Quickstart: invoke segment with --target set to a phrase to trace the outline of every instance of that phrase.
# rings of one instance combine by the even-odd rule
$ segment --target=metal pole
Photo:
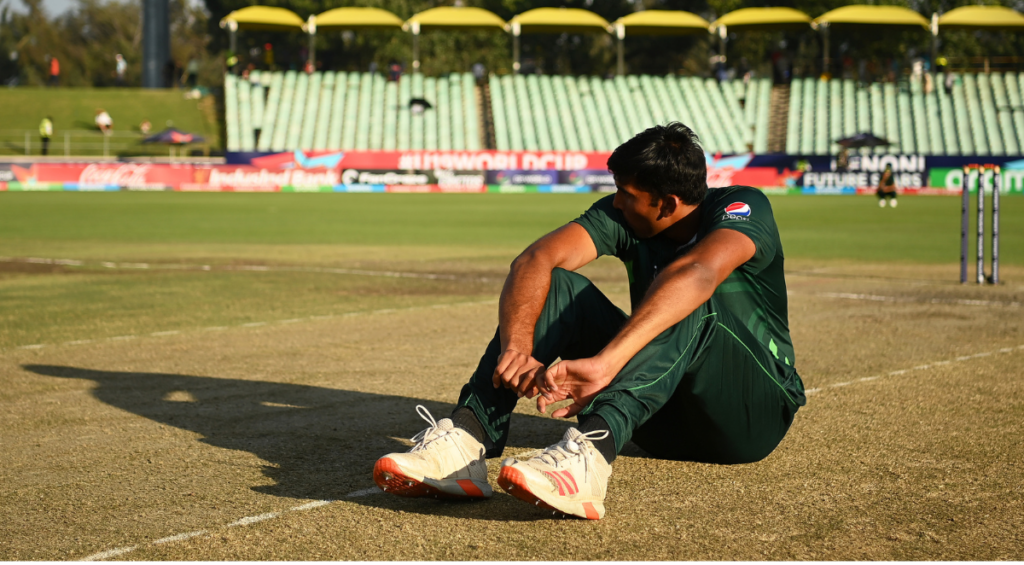
[[[617,76],[625,76],[624,59],[624,53],[625,29],[623,24],[618,23],[614,25],[617,41]]]
[[[726,48],[727,30],[726,26],[723,25],[718,28],[718,32],[720,40],[720,61],[723,67],[723,69],[725,65],[727,60],[726,55]]]
[[[828,23],[824,22],[821,26],[823,42],[823,65],[822,72],[825,73],[829,72],[830,66],[830,35]]]
[[[420,68],[419,51],[419,39],[420,27],[419,22],[412,22],[413,46],[413,64],[412,62],[413,72],[418,72]]]
[[[513,38],[513,75],[519,74],[521,67],[521,54],[520,39],[521,27],[519,22],[511,22],[511,30]]]
[[[999,281],[999,250],[1000,196],[1002,181],[1001,169],[998,165],[994,167],[993,188],[992,215],[992,269],[990,282],[997,285]]]
[[[936,72],[937,63],[938,41],[939,26],[938,25],[939,14],[937,12],[933,12],[931,20],[930,30],[932,34],[931,53],[931,59],[932,73]]]
[[[977,252],[976,265],[977,283],[982,285],[985,281],[984,266],[984,228],[985,220],[984,216],[985,208],[984,183],[983,179],[984,175],[984,168],[979,168],[977,196]]]
[[[26,130],[25,135],[25,154],[27,157],[30,153],[30,132]]]
[[[961,214],[961,251],[960,280],[961,284],[967,283],[968,271],[968,245],[969,215],[970,197],[969,193],[970,173],[970,169],[966,166],[963,168]]]
[[[309,42],[308,51],[309,51],[308,60],[311,71],[315,71],[316,67],[315,65],[316,61],[316,48],[315,44],[316,34],[316,22],[315,15],[310,15],[307,24],[307,30]]]

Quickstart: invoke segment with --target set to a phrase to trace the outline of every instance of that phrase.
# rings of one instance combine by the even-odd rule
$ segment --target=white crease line
[[[394,278],[411,278],[435,280],[475,280],[483,282],[491,282],[504,279],[485,277],[464,276],[447,274],[393,271],[383,271],[321,267],[284,266],[278,267],[259,265],[230,265],[214,268],[209,265],[189,264],[181,264],[153,265],[146,263],[117,263],[109,261],[100,261],[99,266],[111,269],[191,269],[205,271],[217,270],[222,271],[279,272],[304,272]],[[0,262],[55,264],[74,266],[87,266],[85,261],[66,259],[34,258],[22,258],[0,257]]]
[[[987,306],[1020,307],[1023,303],[1014,301],[1010,302],[969,299],[948,299],[940,298],[922,299],[886,296],[866,294],[824,292],[816,293],[806,293],[798,291],[788,291],[787,295],[807,295],[831,298],[885,302],[918,303],[943,304],[950,304],[976,306]]]
[[[103,560],[137,550],[138,546],[127,546],[129,547],[117,548],[104,551],[82,558],[81,561],[94,561]]]
[[[346,495],[347,498],[367,496],[383,492],[383,491],[376,487],[355,491]]]
[[[179,534],[174,535],[159,539],[152,542],[153,545],[158,545],[180,541],[182,541],[207,534],[207,530],[200,530],[198,531]]]
[[[256,516],[246,517],[240,519],[227,525],[226,527],[235,527],[248,525],[272,519],[280,516],[280,512],[271,512]]]
[[[331,503],[331,501],[325,500],[319,500],[291,508],[290,511],[303,511],[312,509],[327,505]]]
[[[857,382],[865,382],[879,379],[885,376],[898,376],[914,370],[925,370],[941,366],[948,365],[952,363],[990,356],[996,353],[1010,353],[1016,350],[1024,349],[1024,344],[1016,347],[1003,348],[993,352],[984,352],[971,355],[961,356],[955,358],[951,360],[943,360],[913,367],[909,369],[896,370],[889,372],[884,375],[878,375],[865,377],[851,381],[830,384],[805,390],[805,395],[810,395],[815,394],[827,389],[838,388],[848,386]]]
[[[247,328],[264,326],[272,323],[289,324],[304,321],[314,321],[331,319],[337,317],[349,317],[401,312],[407,312],[420,310],[428,308],[446,308],[451,307],[490,304],[497,303],[493,298],[489,300],[451,303],[426,306],[415,306],[404,308],[390,308],[374,310],[349,312],[337,315],[317,315],[304,318],[296,318],[272,322],[255,322],[231,326],[214,326],[201,328],[196,331],[221,331],[236,327]],[[126,335],[100,339],[88,339],[63,342],[56,345],[77,345],[107,341],[122,341],[135,339],[139,336]],[[158,337],[174,335],[185,333],[182,329],[149,333],[147,336]],[[52,346],[47,344],[30,344],[32,345],[17,346],[12,349],[23,349],[27,350],[40,349]]]
[[[224,526],[226,528],[245,526],[273,519],[278,517],[287,512],[302,512],[332,504],[332,500],[316,500],[308,503],[293,507],[284,512],[272,512],[259,515],[241,518]],[[140,548],[138,544],[104,551],[82,558],[81,561],[95,561],[102,560],[132,552]],[[154,540],[151,545],[160,545],[182,541],[210,534],[208,530],[195,531],[177,534]],[[375,488],[352,492],[347,497],[362,496],[382,491]]]

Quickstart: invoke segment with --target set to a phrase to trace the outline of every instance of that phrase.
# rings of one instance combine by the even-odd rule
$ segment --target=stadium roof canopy
[[[808,27],[811,21],[811,17],[800,11],[791,8],[781,7],[754,7],[750,8],[744,8],[727,13],[710,24],[710,28],[713,32],[722,26],[731,31],[749,31],[799,29]]]
[[[305,21],[292,11],[284,8],[265,6],[249,6],[230,13],[221,20],[220,25],[223,28],[228,26],[232,21],[238,29],[251,30],[303,32]]]
[[[622,27],[628,35],[681,35],[703,33],[707,33],[710,25],[706,20],[695,14],[684,11],[652,10],[635,12],[617,20],[612,24],[617,28]]]
[[[839,24],[885,25],[890,26],[906,26],[921,27],[929,30],[929,21],[920,14],[910,9],[898,6],[856,5],[848,5],[829,11],[813,20],[813,24],[817,26],[824,24],[829,26]]]
[[[367,7],[342,7],[326,11],[315,17],[316,26],[318,30],[346,30],[351,29],[372,30],[402,29],[403,22],[399,17],[388,11],[379,8]]]
[[[965,6],[954,9],[938,18],[939,29],[962,29],[1019,30],[1024,31],[1024,15],[1010,8],[999,6]]]
[[[607,33],[609,29],[609,23],[602,17],[590,11],[577,8],[558,8],[544,7],[526,11],[513,17],[505,27],[515,35],[523,34],[566,33]]]
[[[485,9],[473,7],[437,7],[415,14],[404,23],[402,29],[407,31],[412,30],[415,35],[420,30],[452,30],[456,31],[487,30],[499,31],[503,30],[506,22],[495,14]]]

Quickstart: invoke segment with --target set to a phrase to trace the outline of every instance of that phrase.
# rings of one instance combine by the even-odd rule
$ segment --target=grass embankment
[[[576,217],[597,195],[283,195],[131,193],[91,194],[56,193],[51,194],[13,193],[0,195],[0,256],[80,259],[94,262],[79,268],[0,263],[0,347],[277,320],[377,308],[390,308],[495,297],[510,258],[540,235]],[[959,200],[951,198],[903,198],[899,209],[879,209],[872,198],[782,197],[773,199],[788,261],[805,265],[840,261],[910,265],[946,264],[953,279],[959,255]],[[307,272],[236,272],[222,270],[236,263],[311,265],[456,274],[457,280],[394,279]],[[1024,232],[1018,229],[1024,212],[1024,199],[1006,198],[1003,202],[1002,260],[1005,266],[1024,265]],[[126,261],[165,264],[212,265],[212,270],[163,269],[133,270],[102,268],[97,261]]]
[[[102,139],[94,123],[96,108],[104,108],[114,120],[114,132],[131,132],[142,136],[138,128],[143,121],[148,120],[154,133],[171,126],[187,132],[203,135],[210,147],[219,148],[219,131],[213,98],[208,96],[200,100],[186,100],[182,90],[125,88],[43,88],[21,87],[0,90],[0,107],[7,109],[0,130],[0,155],[11,154],[24,155],[23,131],[31,131],[34,153],[38,154],[38,130],[40,121],[49,114],[54,122],[54,133],[50,154],[62,154],[65,130],[88,130],[94,132],[97,139]],[[119,137],[110,140],[112,144],[130,144],[129,148],[113,152],[125,154],[167,154],[167,147],[143,145],[131,139]],[[77,131],[71,143],[98,143]],[[73,155],[102,154],[101,150],[75,150],[73,145]]]

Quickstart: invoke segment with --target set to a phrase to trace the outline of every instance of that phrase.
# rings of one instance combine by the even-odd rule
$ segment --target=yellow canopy
[[[420,30],[503,30],[506,22],[495,14],[485,9],[473,7],[437,7],[415,14],[404,23],[402,29],[408,31],[415,23],[419,25]]]
[[[221,28],[227,26],[228,22],[236,22],[239,29],[250,30],[283,31],[292,31],[299,32],[303,31],[304,20],[293,12],[284,8],[265,6],[251,6],[231,12],[220,21]]]
[[[725,14],[710,25],[710,29],[714,31],[723,25],[729,30],[745,31],[797,29],[809,26],[811,19],[807,14],[791,8],[781,7],[770,7],[766,8],[754,7],[752,8],[744,8]]]
[[[939,29],[1009,29],[1024,30],[1024,15],[1010,8],[999,6],[964,6],[952,10],[938,18]]]
[[[627,35],[680,35],[700,33],[707,33],[710,25],[706,20],[690,12],[671,10],[646,10],[630,14],[615,21],[613,25],[625,27]]]
[[[318,30],[375,29],[401,29],[403,22],[399,17],[388,11],[379,8],[367,7],[342,7],[326,11],[314,17]]]
[[[814,19],[813,23],[817,25],[824,23],[829,25],[840,24],[860,24],[883,25],[912,26],[919,26],[929,30],[929,21],[920,14],[910,9],[898,6],[854,5],[848,5],[830,11]]]
[[[529,10],[513,17],[505,27],[506,30],[515,29],[517,23],[522,34],[550,33],[585,33],[608,32],[609,23],[604,18],[592,12],[576,8],[552,8],[548,7]]]

